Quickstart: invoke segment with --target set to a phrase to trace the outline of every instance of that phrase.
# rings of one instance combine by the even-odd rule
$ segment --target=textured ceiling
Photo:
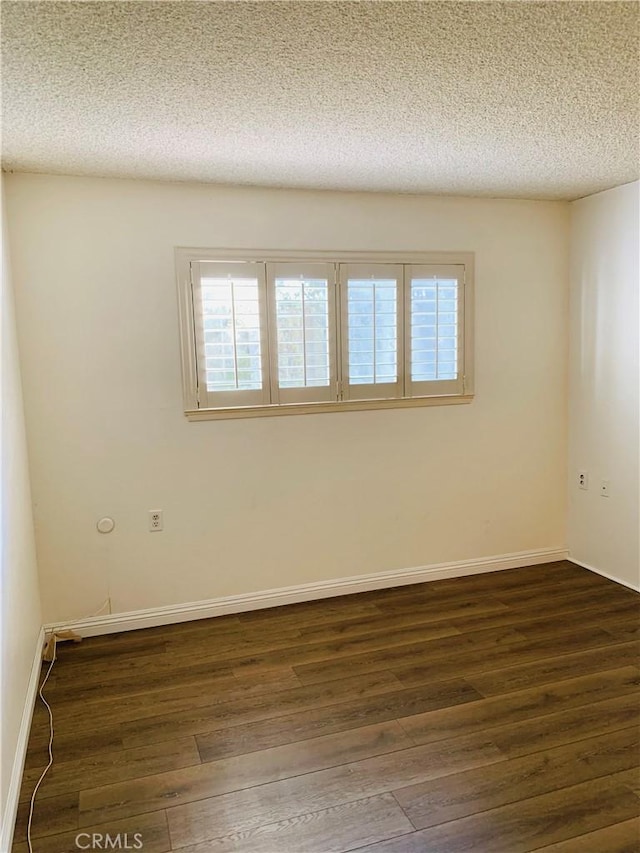
[[[636,179],[638,172],[639,92],[638,3],[634,2],[57,2],[4,2],[2,7],[3,167],[12,170],[273,186],[571,199]]]

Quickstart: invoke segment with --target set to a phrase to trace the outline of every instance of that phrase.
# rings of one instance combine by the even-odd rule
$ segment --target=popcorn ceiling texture
[[[573,199],[638,177],[638,4],[634,2],[118,2],[6,2],[2,2],[3,167],[10,170],[270,186]]]

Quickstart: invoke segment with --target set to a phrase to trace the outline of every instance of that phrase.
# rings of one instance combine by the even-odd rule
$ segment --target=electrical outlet
[[[602,480],[600,486],[600,496],[605,497],[610,497],[610,481],[606,480]]]
[[[159,532],[163,530],[163,510],[149,510],[148,514],[149,526],[149,532]]]
[[[588,473],[585,471],[578,471],[578,487],[584,490],[588,490]]]

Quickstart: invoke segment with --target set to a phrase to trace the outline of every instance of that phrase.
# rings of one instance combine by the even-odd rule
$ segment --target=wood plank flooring
[[[566,561],[95,638],[62,646],[45,692],[55,715],[54,763],[37,796],[32,834],[35,853],[75,853],[93,832],[133,844],[139,832],[145,853],[347,853],[528,853],[638,853],[640,849],[640,596]],[[26,853],[26,825],[30,795],[47,759],[48,715],[38,703],[32,727],[12,853]]]

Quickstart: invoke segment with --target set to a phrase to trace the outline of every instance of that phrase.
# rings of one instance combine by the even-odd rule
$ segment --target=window
[[[344,253],[339,256],[265,252],[237,254],[223,251],[178,249],[177,258],[185,408],[188,417],[234,417],[302,412],[468,402],[472,395],[471,325],[473,256],[469,254],[371,257]]]

